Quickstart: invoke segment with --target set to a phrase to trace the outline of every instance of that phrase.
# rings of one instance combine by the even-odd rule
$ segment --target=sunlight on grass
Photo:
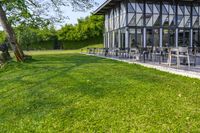
[[[102,58],[92,57],[78,54],[73,51],[46,51],[34,52],[32,51],[28,53],[33,55],[33,60],[23,63],[11,62],[0,71],[0,132],[92,132],[200,132],[200,81],[195,79],[178,76],[146,68],[136,65],[132,65]]]
[[[60,54],[75,53],[79,53],[82,51],[80,50],[43,50],[39,51],[40,50],[36,51],[25,51],[25,54],[30,55],[45,55]]]

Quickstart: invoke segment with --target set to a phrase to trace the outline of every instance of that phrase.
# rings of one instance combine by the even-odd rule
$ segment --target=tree
[[[104,17],[102,16],[98,16],[92,15],[78,20],[78,24],[74,25],[70,25],[68,24],[62,27],[58,32],[58,34],[59,40],[72,41],[79,41],[102,37],[103,33]]]
[[[95,4],[97,4],[92,0],[41,0],[2,0],[0,3],[0,22],[4,30],[5,31],[11,46],[17,59],[17,61],[24,61],[26,56],[24,54],[20,46],[17,41],[15,33],[12,27],[12,25],[24,24],[33,26],[37,27],[47,25],[50,23],[60,22],[64,18],[62,14],[61,7],[64,6],[72,6],[74,10],[83,11],[90,8]],[[49,12],[55,12],[56,15],[49,15]]]
[[[36,32],[32,29],[31,28],[26,26],[27,25],[19,25],[19,26],[15,28],[15,32],[16,34],[17,40],[20,44],[20,46],[25,46],[27,50],[29,50],[29,46],[33,44],[36,44],[38,41],[39,36],[37,34],[37,32]]]

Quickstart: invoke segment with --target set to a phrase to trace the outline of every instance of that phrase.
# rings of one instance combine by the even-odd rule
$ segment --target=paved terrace
[[[190,68],[186,65],[182,65],[178,68],[177,69],[177,65],[174,63],[175,64],[170,67],[169,66],[166,62],[168,61],[166,61],[163,63],[159,64],[158,62],[146,61],[145,63],[141,61],[136,61],[132,59],[126,58],[120,58],[115,56],[111,57],[104,56],[96,54],[87,54],[85,55],[95,56],[99,57],[104,58],[115,60],[128,63],[131,64],[136,64],[146,67],[151,68],[162,71],[167,72],[174,74],[183,76],[187,77],[200,79],[200,54],[197,58],[197,62],[196,66],[191,66]]]

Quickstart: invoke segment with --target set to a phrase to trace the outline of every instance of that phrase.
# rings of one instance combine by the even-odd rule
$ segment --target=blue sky
[[[95,6],[92,10],[85,12],[74,12],[73,13],[72,8],[66,7],[63,8],[64,15],[70,18],[68,20],[67,19],[65,23],[76,24],[77,23],[77,19],[80,18],[85,17],[91,14],[91,12],[93,12],[97,7],[98,9],[98,6],[99,6],[104,2],[107,0],[95,0],[95,2],[99,3],[99,4],[96,8]],[[60,25],[62,25],[61,23]]]

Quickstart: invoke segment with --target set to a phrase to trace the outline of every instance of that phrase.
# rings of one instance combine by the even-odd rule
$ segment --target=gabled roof
[[[94,14],[97,15],[102,15],[106,13],[104,12],[106,12],[114,6],[119,2],[123,0],[106,0],[101,6],[94,11]]]
[[[121,1],[124,1],[122,0],[106,0],[101,6],[94,11],[94,14],[97,15],[104,15],[107,11],[113,7]],[[179,1],[184,2],[200,2],[200,0],[163,0],[161,1],[170,2],[181,2]],[[154,1],[158,2],[158,0],[148,0],[150,1]]]

